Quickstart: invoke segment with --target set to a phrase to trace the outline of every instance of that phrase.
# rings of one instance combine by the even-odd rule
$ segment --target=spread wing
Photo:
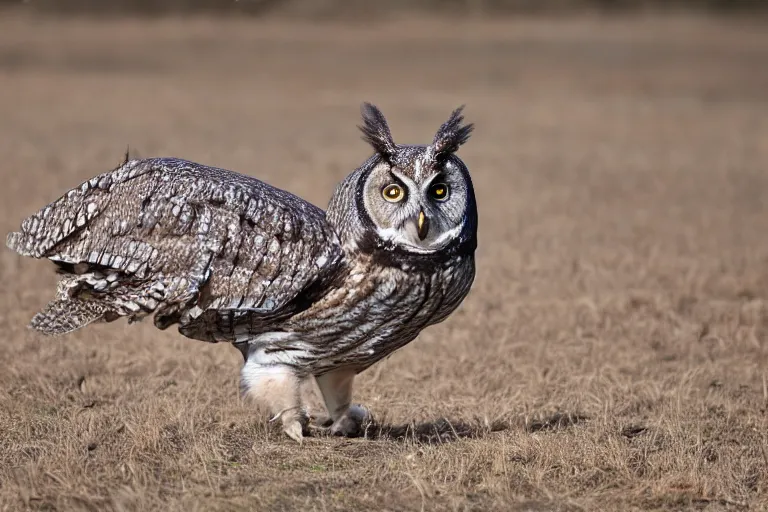
[[[133,311],[131,300],[146,312],[155,312],[155,323],[160,329],[179,322],[179,330],[189,337],[209,341],[236,341],[244,326],[251,331],[302,309],[324,290],[340,266],[343,253],[333,229],[327,224],[324,211],[296,196],[248,176],[179,159],[161,158],[129,161],[113,171],[92,178],[23,221],[20,231],[9,234],[6,245],[23,255],[54,260],[68,273],[90,276],[78,280],[72,298],[86,289],[88,297],[106,304],[105,309]]]

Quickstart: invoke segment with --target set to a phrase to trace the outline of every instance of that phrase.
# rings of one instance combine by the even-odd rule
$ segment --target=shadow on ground
[[[439,444],[456,441],[462,439],[475,439],[484,437],[492,433],[516,429],[534,432],[549,430],[561,430],[571,427],[588,419],[588,417],[577,413],[556,412],[533,419],[527,419],[497,420],[491,421],[480,419],[469,421],[446,418],[439,418],[422,422],[414,422],[397,424],[384,421],[373,421],[365,425],[361,433],[356,437],[373,440],[411,442],[419,444]],[[327,431],[321,430],[312,434],[317,437],[323,437],[329,435]]]

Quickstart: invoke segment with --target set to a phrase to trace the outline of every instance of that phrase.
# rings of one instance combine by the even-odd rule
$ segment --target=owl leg
[[[248,360],[243,367],[241,374],[241,388],[244,395],[255,400],[268,408],[273,416],[271,421],[280,419],[285,433],[297,442],[301,443],[308,424],[308,420],[301,401],[300,389],[302,377],[298,375],[294,369],[288,366],[276,364],[260,364],[252,360]]]
[[[368,416],[368,410],[358,405],[351,405],[352,386],[356,372],[352,370],[335,370],[315,378],[333,423],[330,428],[330,432],[334,435],[347,436],[355,436],[360,434],[362,424]]]

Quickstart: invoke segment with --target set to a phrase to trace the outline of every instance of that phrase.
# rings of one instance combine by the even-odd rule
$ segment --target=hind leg
[[[289,366],[277,364],[262,364],[249,359],[242,368],[241,375],[241,388],[243,395],[254,400],[267,407],[272,415],[272,421],[280,419],[285,434],[301,444],[307,426],[308,420],[301,401],[300,389],[303,379]]]
[[[360,405],[351,405],[351,399],[353,383],[356,372],[353,370],[341,369],[316,377],[316,380],[333,423],[330,428],[330,432],[334,435],[347,436],[356,436],[360,434],[362,424],[368,416],[368,411]]]

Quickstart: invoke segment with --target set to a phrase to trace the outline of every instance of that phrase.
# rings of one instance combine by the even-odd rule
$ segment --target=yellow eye
[[[449,188],[447,184],[443,183],[435,183],[430,186],[429,191],[429,195],[433,198],[439,201],[445,201],[449,196]]]
[[[383,189],[382,194],[385,200],[392,202],[398,202],[402,200],[405,195],[403,188],[396,184],[390,184]]]

